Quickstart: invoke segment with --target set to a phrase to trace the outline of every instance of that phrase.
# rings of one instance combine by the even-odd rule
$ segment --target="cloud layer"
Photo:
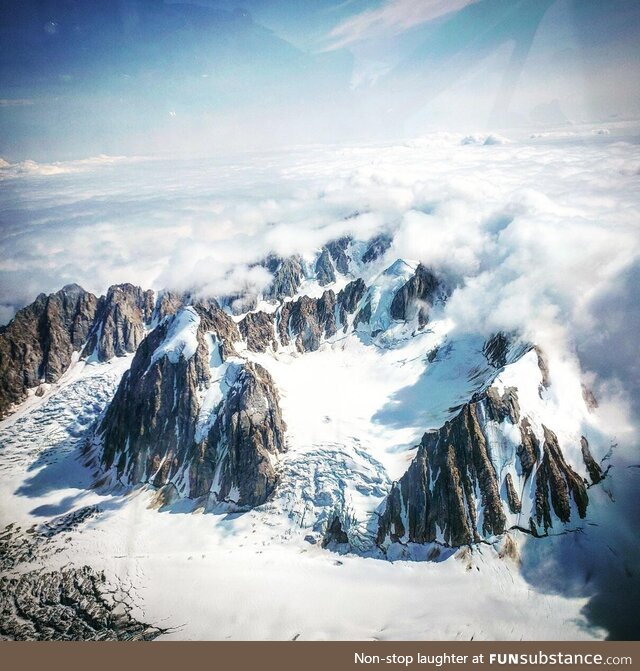
[[[589,129],[568,137],[545,136],[498,144],[470,143],[464,135],[440,134],[393,145],[321,147],[278,153],[245,155],[232,160],[156,160],[105,156],[83,161],[43,165],[30,162],[1,168],[5,197],[1,208],[0,314],[4,322],[41,291],[50,292],[74,281],[99,294],[115,282],[130,281],[149,288],[197,288],[210,294],[224,294],[268,283],[269,274],[250,265],[272,251],[282,255],[313,252],[328,240],[348,233],[364,239],[384,229],[395,233],[387,261],[400,257],[421,260],[445,275],[457,286],[447,309],[460,328],[488,333],[500,329],[518,329],[559,357],[580,353],[584,368],[601,380],[615,378],[635,398],[638,391],[622,366],[610,366],[611,344],[628,354],[635,348],[629,328],[638,321],[638,301],[632,289],[640,254],[638,223],[640,162],[637,146]]]

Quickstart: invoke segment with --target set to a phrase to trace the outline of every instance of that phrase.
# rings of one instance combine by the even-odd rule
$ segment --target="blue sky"
[[[640,3],[632,0],[321,0],[301,3],[290,0],[204,0],[192,3],[155,0],[17,0],[0,2],[0,155],[9,160],[56,160],[103,154],[212,154],[290,144],[398,138],[433,130],[484,130],[634,118],[640,115]]]

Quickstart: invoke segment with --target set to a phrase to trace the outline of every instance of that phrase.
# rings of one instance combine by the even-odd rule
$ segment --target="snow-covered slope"
[[[31,556],[11,549],[11,571],[28,575],[37,567],[56,570],[68,563],[85,563],[133,587],[138,599],[131,612],[176,638],[506,638],[601,637],[604,632],[587,626],[580,612],[585,600],[532,592],[521,570],[523,549],[556,534],[585,531],[591,512],[590,489],[603,486],[610,444],[590,406],[574,363],[555,361],[551,369],[543,352],[514,333],[488,335],[461,329],[447,310],[452,285],[415,261],[385,260],[389,240],[377,238],[368,241],[340,240],[325,246],[315,257],[265,260],[277,292],[215,299],[165,292],[151,305],[148,294],[130,288],[125,325],[112,318],[115,292],[97,302],[89,347],[81,347],[62,377],[40,386],[0,426],[3,507],[0,513],[10,548],[18,547],[26,527],[62,530],[51,538],[36,530]],[[106,359],[96,354],[135,342],[135,354]],[[491,608],[491,623],[481,615]]]

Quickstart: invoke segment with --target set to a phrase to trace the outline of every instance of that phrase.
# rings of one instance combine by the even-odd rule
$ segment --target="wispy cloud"
[[[328,36],[329,43],[327,50],[339,49],[360,42],[372,39],[397,35],[409,29],[435,19],[450,12],[457,11],[478,0],[388,0],[380,7],[364,11],[347,19],[332,29]]]
[[[0,107],[13,107],[30,106],[35,104],[35,101],[31,99],[26,99],[22,98],[20,99],[0,98]]]

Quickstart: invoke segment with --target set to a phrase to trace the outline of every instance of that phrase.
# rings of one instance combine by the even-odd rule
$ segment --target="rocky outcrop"
[[[481,537],[502,534],[506,527],[506,518],[502,508],[498,479],[490,457],[486,438],[481,427],[481,413],[478,402],[466,404],[458,415],[439,430],[425,433],[416,455],[407,472],[395,486],[379,526],[378,543],[382,544],[386,538],[396,541],[403,537],[410,542],[424,543],[438,540],[446,545],[457,546],[479,541]],[[477,493],[482,511],[481,522],[478,518]]]
[[[265,260],[264,265],[273,275],[273,279],[271,284],[264,293],[265,299],[278,301],[288,297],[294,296],[298,291],[304,277],[303,267],[301,257],[297,255],[293,255],[284,259],[275,255],[271,255]]]
[[[486,340],[483,346],[483,353],[489,365],[498,370],[518,360],[529,351],[533,350],[536,355],[541,378],[539,393],[550,385],[548,363],[546,356],[542,349],[520,338],[517,333],[497,332]]]
[[[241,339],[240,333],[238,327],[231,317],[219,308],[215,300],[211,299],[195,301],[193,307],[201,318],[201,331],[215,334],[218,347],[223,360],[237,355],[234,344]]]
[[[316,278],[321,286],[325,286],[334,282],[335,282],[336,278],[335,272],[332,264],[330,255],[328,250],[324,248],[318,258],[315,265],[315,272]]]
[[[529,529],[537,535],[546,534],[556,521],[566,525],[571,519],[584,518],[588,502],[585,483],[565,460],[554,433],[545,426],[542,450],[528,420],[521,417],[516,389],[508,388],[501,394],[493,387],[463,406],[457,415],[438,430],[425,433],[413,461],[405,474],[392,488],[379,521],[377,541],[379,545],[398,541],[419,543],[438,542],[451,546],[465,545],[503,534],[511,525]],[[519,428],[520,440],[517,446],[503,433],[505,424]],[[530,491],[534,502],[532,510],[524,510],[523,497],[518,491]]]
[[[348,543],[349,539],[346,533],[343,529],[339,516],[336,513],[327,528],[322,542],[322,547],[325,548],[331,545],[340,545]]]
[[[348,254],[348,249],[352,239],[350,236],[345,236],[327,243],[325,248],[329,253],[337,271],[345,276],[349,271],[349,264],[350,258]]]
[[[262,312],[249,313],[238,323],[239,331],[249,350],[257,352],[264,352],[270,349],[276,350],[281,343],[285,347],[293,343],[299,352],[316,351],[324,339],[334,336],[337,330],[336,317],[346,331],[348,324],[348,315],[354,312],[367,287],[362,280],[358,279],[350,283],[336,296],[332,290],[327,290],[317,299],[303,296],[293,301],[286,301],[277,312],[273,314]]]
[[[336,305],[336,296],[332,290],[326,290],[320,298],[316,299],[304,296],[294,301],[284,303],[278,313],[278,333],[281,343],[286,346],[293,340],[299,352],[313,351],[317,350],[323,338],[329,338],[336,333],[335,309]]]
[[[553,526],[552,511],[562,523],[570,521],[572,500],[576,506],[580,519],[585,517],[588,499],[585,483],[567,463],[560,449],[556,435],[549,429],[543,425],[544,435],[543,454],[541,463],[536,473],[535,512],[537,525],[543,527],[545,532]]]
[[[395,294],[391,304],[390,313],[392,319],[408,321],[414,318],[417,313],[419,325],[423,326],[428,322],[430,309],[443,291],[440,281],[431,271],[421,264],[419,264],[414,274]]]
[[[581,451],[585,465],[589,474],[592,484],[597,484],[603,479],[604,475],[600,465],[595,460],[591,454],[589,444],[586,438],[582,435],[581,440]]]
[[[159,322],[166,317],[175,314],[185,303],[185,298],[183,294],[180,294],[173,291],[163,291],[158,296],[153,314],[153,318]]]
[[[249,313],[240,321],[238,325],[241,336],[246,342],[248,349],[257,352],[265,352],[269,349],[276,350],[278,345],[275,335],[275,322],[273,314],[262,312]]]
[[[198,449],[198,455],[192,462],[190,468],[191,496],[196,498],[213,490],[218,501],[230,501],[241,506],[256,506],[264,503],[276,487],[278,479],[273,457],[285,450],[285,428],[279,406],[279,397],[272,379],[268,372],[258,364],[247,363],[237,368],[237,375],[209,433],[206,440]]]
[[[509,506],[510,513],[516,514],[521,512],[521,504],[520,499],[514,485],[511,473],[507,473],[505,480],[505,484],[507,501]]]
[[[161,322],[140,345],[129,370],[125,374],[98,430],[103,465],[125,484],[149,483],[157,487],[171,487],[181,496],[196,498],[212,495],[215,501],[231,501],[241,506],[253,506],[264,502],[276,486],[275,456],[285,449],[284,435],[285,427],[280,414],[278,394],[269,373],[255,363],[238,364],[226,361],[233,352],[232,341],[239,334],[232,320],[221,310],[212,306],[196,305],[182,310]],[[212,392],[220,401],[212,407],[206,404]],[[212,379],[211,363],[216,363],[216,380]]]
[[[379,258],[390,248],[392,241],[392,237],[387,234],[380,234],[371,239],[368,243],[366,251],[363,255],[362,260],[365,263],[371,263]]]
[[[52,383],[57,381],[70,365],[74,352],[79,352],[86,341],[95,319],[98,303],[97,297],[73,283],[48,296],[42,294],[30,305],[20,310],[0,334],[0,417],[8,413],[13,405],[25,399],[28,389],[38,386],[42,382]]]
[[[150,482],[159,486],[166,483],[178,470],[188,457],[188,453],[195,441],[195,431],[199,408],[198,391],[204,390],[210,379],[209,368],[209,350],[202,331],[199,327],[200,319],[193,309],[188,310],[166,319],[143,340],[128,371],[124,375],[113,400],[106,413],[99,430],[102,437],[102,461],[107,468],[116,467],[118,478],[128,483]],[[162,353],[162,347],[179,329],[183,317],[191,320],[195,325],[196,350],[189,355]]]
[[[528,418],[523,418],[520,424],[520,443],[516,449],[516,453],[518,458],[524,479],[528,480],[540,458],[541,454],[539,442],[530,424]]]
[[[343,329],[346,333],[347,327],[347,318],[348,314],[353,314],[357,308],[360,301],[366,292],[366,285],[362,279],[358,278],[345,286],[337,295],[337,301],[339,308],[339,322],[343,325]]]
[[[145,335],[145,325],[151,321],[154,308],[153,292],[149,290],[145,291],[131,284],[123,284],[110,287],[106,296],[99,299],[95,323],[84,351],[84,356],[94,356],[100,361],[107,361],[116,356],[121,356],[135,352]]]
[[[511,345],[511,338],[502,332],[498,333],[488,338],[483,347],[483,352],[489,364],[495,368],[503,368],[507,363],[509,349]]]

